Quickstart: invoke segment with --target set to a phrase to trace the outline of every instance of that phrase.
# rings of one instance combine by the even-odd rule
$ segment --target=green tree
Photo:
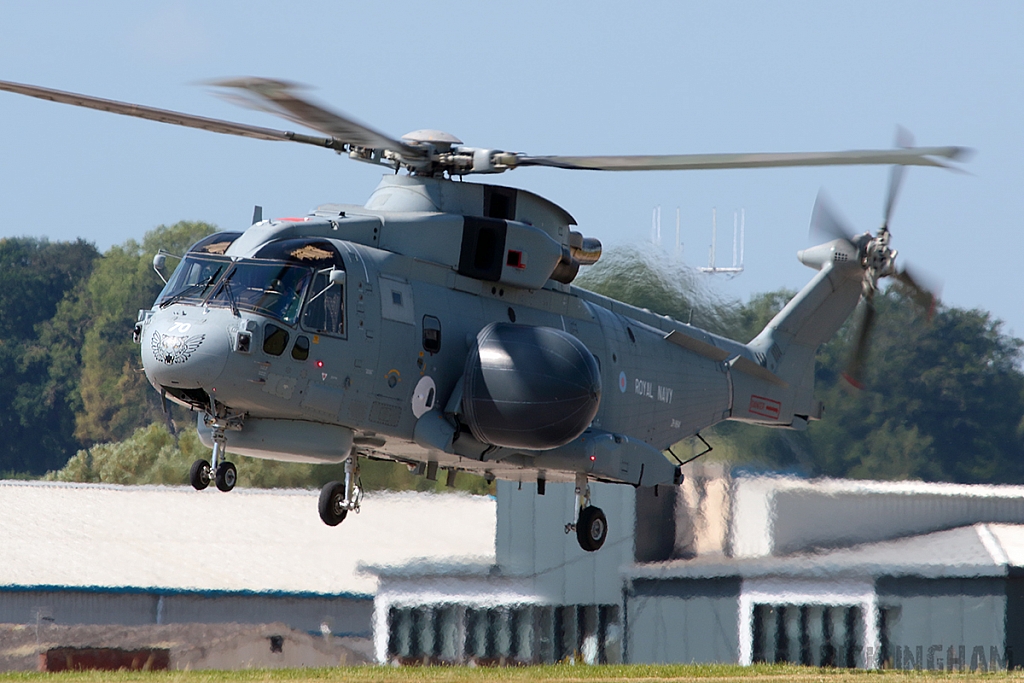
[[[735,450],[752,454],[752,459],[773,468],[794,468],[812,475],[859,478],[1003,483],[1024,481],[1024,376],[1020,369],[1022,341],[1002,333],[1002,323],[983,311],[940,307],[931,323],[902,286],[892,285],[876,297],[877,314],[864,373],[865,390],[855,390],[840,377],[848,362],[859,322],[859,312],[819,351],[815,391],[826,407],[825,418],[802,433],[759,429],[745,425],[726,423],[716,428],[714,433],[743,444]]]
[[[717,334],[735,338],[742,336],[745,330],[738,303],[722,300],[702,283],[701,274],[681,261],[669,258],[651,248],[627,247],[605,253],[597,264],[584,269],[574,284],[584,289],[697,326]]]
[[[79,289],[89,276],[98,254],[94,246],[81,240],[69,243],[30,238],[0,239],[0,377],[0,430],[5,437],[0,447],[0,472],[43,472],[63,462],[77,446],[74,436],[75,389],[73,383],[58,383],[51,380],[50,368],[63,361],[51,346],[46,325],[67,295]]]
[[[81,370],[80,381],[81,409],[76,418],[76,436],[85,443],[127,438],[138,428],[161,418],[162,412],[158,395],[149,385],[142,370],[138,345],[132,343],[131,334],[139,309],[150,309],[163,284],[152,269],[152,258],[160,248],[175,254],[183,254],[191,244],[216,230],[208,223],[183,221],[170,226],[160,226],[146,234],[141,243],[131,240],[109,249],[98,262],[87,284],[63,312],[59,334],[70,340],[76,330],[85,329],[81,352]]]
[[[211,451],[202,444],[195,429],[184,429],[173,436],[163,423],[154,423],[136,430],[129,437],[120,441],[95,445],[78,451],[61,469],[49,472],[45,477],[50,480],[73,482],[98,482],[128,485],[154,484],[173,485],[187,485],[190,465],[197,459],[210,460]],[[344,479],[344,465],[318,465],[280,462],[229,454],[238,469],[238,485],[242,487],[263,488],[318,488],[327,482]],[[360,479],[364,490],[445,490],[444,481],[433,482],[411,473],[406,466],[393,462],[362,459]],[[461,472],[456,479],[456,489],[479,494],[490,493],[490,485],[481,477]]]

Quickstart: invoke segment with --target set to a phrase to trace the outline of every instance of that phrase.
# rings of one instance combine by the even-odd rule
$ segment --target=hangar
[[[654,491],[607,485],[594,486],[593,499],[609,515],[609,538],[601,552],[588,554],[564,539],[559,526],[572,512],[573,487],[548,484],[544,497],[529,483],[498,482],[496,564],[434,567],[421,563],[373,569],[382,578],[375,602],[375,650],[378,661],[407,662],[720,662],[746,664],[762,661],[863,668],[986,670],[1014,667],[1012,653],[1024,648],[1024,487],[799,479],[773,476],[735,476],[713,466],[692,469],[682,487]]]
[[[690,468],[682,486],[654,490],[595,484],[592,497],[609,518],[609,536],[601,551],[586,554],[564,530],[573,513],[573,486],[549,483],[541,496],[533,483],[499,482],[496,499],[458,494],[368,493],[362,513],[333,529],[317,519],[315,491],[236,490],[231,495],[173,487],[130,487],[29,482],[0,482],[0,622],[20,624],[86,624],[281,623],[308,634],[364,639],[377,662],[505,664],[539,662],[785,662],[867,668],[998,669],[1014,666],[1013,652],[1024,652],[1024,487],[820,480],[743,474],[708,465]]]
[[[384,566],[419,559],[459,558],[493,563],[495,515],[492,498],[454,494],[367,493],[362,513],[341,527],[328,528],[318,519],[316,491],[239,489],[226,496],[212,488],[198,493],[189,487],[123,486],[42,482],[0,481],[0,623],[76,625],[82,624],[161,625],[192,623],[286,624],[293,629],[341,637],[369,639],[377,578],[357,571],[358,562],[373,562]]]

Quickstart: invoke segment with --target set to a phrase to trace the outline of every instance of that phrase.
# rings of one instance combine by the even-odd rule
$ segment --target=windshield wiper
[[[212,275],[206,281],[194,283],[188,286],[179,292],[171,296],[158,305],[162,309],[182,299],[194,289],[197,288],[202,287],[203,291],[213,284],[213,283],[219,274],[219,272]]]
[[[230,277],[227,277],[205,302],[207,304],[213,299],[217,297],[222,290],[225,294],[232,311],[235,316],[241,318],[240,313],[230,286],[231,282]]]

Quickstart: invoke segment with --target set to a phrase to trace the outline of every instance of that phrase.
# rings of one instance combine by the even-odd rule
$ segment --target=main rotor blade
[[[425,150],[392,138],[372,128],[296,94],[300,86],[287,82],[262,78],[249,77],[211,82],[213,86],[235,90],[235,94],[217,93],[229,101],[257,110],[274,114],[331,136],[334,140],[365,148],[394,151],[409,159],[424,159],[427,155]]]
[[[859,150],[811,153],[758,153],[608,156],[539,156],[517,155],[512,166],[543,166],[567,169],[618,171],[733,169],[750,168],[843,165],[908,165],[945,167],[949,165],[939,159],[956,160],[968,152],[965,148],[952,146],[885,150]]]
[[[810,225],[812,239],[815,232],[838,239],[843,239],[855,245],[855,236],[853,231],[845,220],[840,217],[837,211],[833,208],[824,191],[819,190],[812,212]]]
[[[36,86],[5,81],[0,81],[0,90],[56,102],[118,114],[214,132],[264,140],[279,141],[290,141],[336,149],[342,149],[335,139],[319,137],[243,124],[128,103]]]

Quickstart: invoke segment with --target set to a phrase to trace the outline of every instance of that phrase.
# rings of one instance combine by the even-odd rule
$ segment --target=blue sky
[[[891,146],[897,123],[911,129],[921,145],[965,145],[977,150],[965,173],[910,168],[893,222],[894,244],[906,260],[944,280],[943,299],[950,305],[986,308],[1024,337],[1021,263],[1024,258],[1024,3],[1014,2],[647,2],[379,2],[375,3],[163,2],[26,3],[0,0],[0,78],[278,128],[295,129],[294,125],[220,101],[198,83],[242,74],[284,78],[312,85],[317,99],[395,136],[420,128],[446,129],[471,145],[540,154],[599,154],[834,150]],[[103,248],[180,219],[206,220],[227,228],[245,228],[257,203],[271,216],[295,215],[324,202],[363,203],[379,179],[380,171],[304,145],[247,140],[119,117],[0,93],[0,236],[30,234],[59,239],[85,237]],[[650,240],[652,208],[661,205],[665,243],[674,242],[675,208],[680,207],[685,261],[706,265],[713,207],[728,227],[734,210],[746,211],[746,272],[734,279],[713,281],[722,295],[739,298],[782,287],[798,288],[812,275],[794,256],[808,244],[807,225],[815,196],[822,186],[858,232],[878,228],[887,181],[886,168],[610,173],[523,169],[487,180],[534,190],[573,213],[583,232],[613,246]],[[719,265],[731,259],[731,246],[719,244]]]

